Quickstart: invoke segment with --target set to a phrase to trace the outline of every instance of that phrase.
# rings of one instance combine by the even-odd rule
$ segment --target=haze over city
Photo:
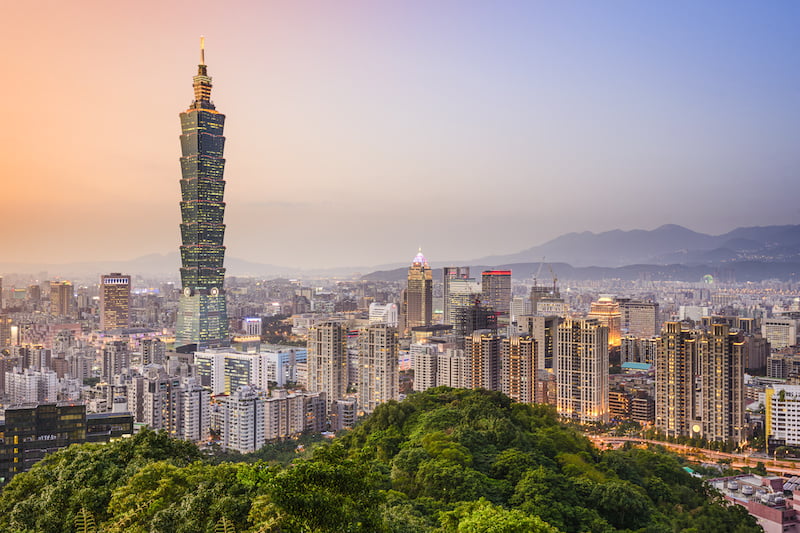
[[[572,4],[555,3],[407,2],[393,4],[364,2],[139,2],[132,4],[80,2],[13,3],[4,9],[5,29],[0,35],[6,123],[3,131],[4,218],[14,227],[0,236],[5,261],[128,260],[145,254],[175,252],[179,243],[179,111],[189,104],[200,35],[205,35],[214,102],[226,116],[226,242],[229,257],[310,268],[407,262],[421,244],[432,261],[516,252],[569,231],[651,228],[673,222],[705,233],[723,233],[738,226],[794,223],[798,217],[800,55],[796,30],[800,7],[795,3],[748,4],[743,2]]]

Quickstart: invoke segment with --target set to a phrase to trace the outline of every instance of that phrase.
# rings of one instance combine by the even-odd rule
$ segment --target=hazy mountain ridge
[[[642,230],[568,233],[544,243],[513,254],[489,256],[473,260],[431,262],[438,267],[449,264],[472,266],[477,273],[481,268],[514,266],[515,277],[526,278],[536,272],[542,260],[551,265],[561,279],[637,279],[641,278],[693,280],[705,274],[724,271],[729,278],[754,281],[771,278],[790,279],[800,268],[800,225],[742,227],[717,236],[700,233],[669,223],[653,230]],[[165,254],[150,254],[126,261],[89,261],[65,264],[49,263],[0,263],[0,272],[34,274],[43,272],[65,278],[98,276],[103,273],[120,272],[146,277],[179,278],[180,257],[177,251]],[[224,263],[230,276],[275,277],[317,276],[324,277],[351,277],[360,272],[368,273],[363,279],[405,279],[406,263],[389,263],[381,265],[310,269],[259,263],[229,256]]]
[[[709,261],[759,260],[770,261],[800,261],[800,225],[744,227],[735,229],[725,234],[714,236],[696,232],[675,224],[667,224],[653,230],[614,230],[600,233],[586,232],[565,234],[543,244],[513,254],[484,257],[473,262],[484,264],[498,264],[540,262],[544,257],[547,262],[564,262],[579,267],[594,266],[617,267],[634,264],[705,263]]]
[[[722,281],[760,281],[769,279],[796,280],[800,275],[800,262],[781,262],[739,261],[737,262],[688,265],[679,264],[661,265],[644,264],[628,265],[621,267],[577,267],[564,263],[547,263],[559,280],[593,280],[597,281],[617,279],[630,281],[639,280],[662,281],[700,281],[707,273]],[[472,277],[480,278],[481,272],[486,269],[507,269],[512,271],[515,280],[531,279],[537,272],[541,263],[534,263],[520,263],[485,265],[470,265]],[[397,269],[378,271],[365,275],[362,279],[373,281],[379,280],[399,282],[406,279],[408,271],[407,267]],[[544,269],[538,280],[540,284],[548,284],[553,281],[548,269]],[[432,271],[433,279],[441,279],[443,269],[437,268]]]

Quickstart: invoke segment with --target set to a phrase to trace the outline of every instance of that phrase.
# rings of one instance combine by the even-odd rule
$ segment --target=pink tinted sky
[[[672,222],[718,234],[741,225],[793,223],[797,220],[800,63],[794,28],[798,7],[775,2],[768,10],[737,3],[692,4],[620,2],[612,6],[534,2],[116,2],[82,1],[16,2],[5,7],[0,38],[4,126],[0,131],[4,231],[0,235],[3,262],[63,262],[100,259],[121,260],[178,249],[179,112],[190,102],[199,35],[205,35],[215,104],[227,117],[227,243],[230,256],[276,264],[318,267],[406,262],[421,244],[432,261],[462,259],[521,250],[568,231],[650,228]]]

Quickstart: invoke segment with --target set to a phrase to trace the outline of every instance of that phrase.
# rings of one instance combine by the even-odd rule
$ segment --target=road
[[[783,476],[800,476],[800,462],[788,460],[777,460],[743,454],[728,453],[685,445],[664,442],[635,437],[586,435],[598,448],[604,449],[609,445],[615,449],[627,442],[642,444],[650,444],[662,446],[680,455],[699,462],[718,462],[722,460],[730,460],[732,468],[755,467],[759,462],[763,464],[768,472]]]

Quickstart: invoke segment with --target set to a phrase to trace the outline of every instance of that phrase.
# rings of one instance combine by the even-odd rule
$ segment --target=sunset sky
[[[227,255],[260,262],[309,268],[411,261],[419,245],[431,261],[467,259],[519,251],[569,231],[652,228],[671,222],[716,235],[744,225],[794,224],[800,219],[800,2],[484,1],[106,1],[7,2],[0,34],[0,68],[4,123],[0,129],[3,229],[0,233],[1,262],[49,262],[131,259],[145,254],[175,252],[179,244],[179,113],[190,104],[200,36],[206,37],[206,61],[214,81],[212,100],[226,116]]]

